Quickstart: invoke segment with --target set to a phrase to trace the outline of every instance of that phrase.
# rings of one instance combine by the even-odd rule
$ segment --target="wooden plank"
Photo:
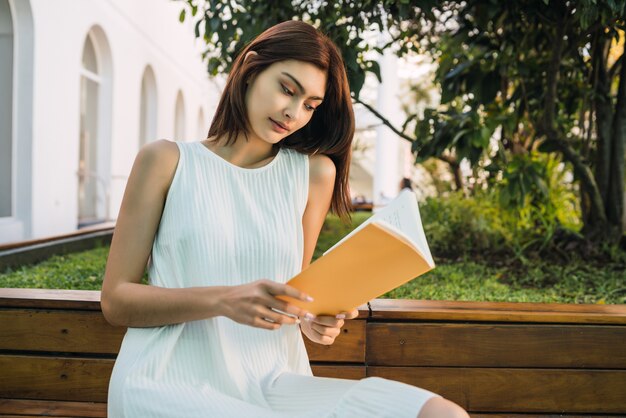
[[[523,303],[483,302],[406,300],[384,299],[376,299],[371,301],[372,312],[371,319],[415,320],[481,321],[567,323],[626,324],[626,305],[615,305]],[[18,307],[100,310],[100,291],[44,289],[0,289],[0,307]]]
[[[52,400],[88,402],[107,402],[108,385],[114,362],[114,359],[81,358],[73,357],[56,357],[5,355],[0,355],[0,398]],[[366,374],[364,365],[346,365],[322,363],[312,363],[313,374],[321,376],[354,379],[364,378]]]
[[[400,381],[433,391],[458,404],[469,411],[482,412],[551,413],[593,413],[626,414],[626,371],[616,370],[521,369],[507,368],[457,368],[435,367],[395,367],[371,366],[367,369],[367,376],[376,376]]]
[[[530,303],[522,302],[516,303],[494,302],[439,301],[417,300],[383,299],[376,299],[370,302],[372,310],[371,320],[415,320],[430,321],[434,320],[451,321],[526,322],[561,323],[604,324],[626,324],[626,305],[569,304],[551,303]]]
[[[341,334],[335,338],[335,342],[331,345],[322,345],[311,342],[304,334],[303,337],[310,361],[343,362],[348,362],[365,363],[365,337],[366,321],[354,319],[346,321]]]
[[[315,376],[357,380],[366,377],[366,370],[365,366],[349,365],[339,365],[317,364],[311,364],[312,371]]]
[[[509,413],[503,414],[497,413],[493,414],[485,413],[470,413],[470,418],[614,418],[622,416],[610,415],[584,415],[558,414],[521,414]]]
[[[465,366],[488,367],[554,367],[626,369],[626,351],[623,346],[626,341],[626,327],[599,325],[549,325],[535,324],[529,325],[414,323],[368,323],[367,328],[367,361],[368,365],[411,366]]]
[[[0,349],[9,350],[46,351],[81,353],[94,353],[117,354],[126,331],[126,327],[114,327],[107,322],[101,312],[91,311],[46,310],[10,309],[0,309],[0,320],[2,336],[0,340]]]
[[[0,399],[0,416],[5,416],[11,414],[22,416],[26,415],[37,416],[68,417],[105,418],[107,415],[107,403],[81,402],[50,401],[38,400],[14,399]]]
[[[100,311],[100,291],[82,290],[46,289],[30,289],[8,288],[0,288],[0,308],[28,308],[51,309],[62,309],[93,310]]]
[[[6,355],[0,355],[0,398],[54,400],[96,402],[106,402],[110,376],[113,368],[114,360],[108,359],[74,358]]]

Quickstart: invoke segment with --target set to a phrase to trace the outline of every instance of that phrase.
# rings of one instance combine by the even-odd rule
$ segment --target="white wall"
[[[147,64],[153,68],[158,93],[156,138],[173,138],[176,94],[181,89],[185,98],[187,139],[196,141],[199,108],[210,119],[219,97],[219,89],[216,83],[209,80],[200,57],[201,43],[194,39],[192,22],[179,23],[178,17],[182,4],[163,0],[108,0],[92,1],[70,0],[30,0],[33,24],[30,35],[34,44],[32,130],[32,166],[30,170],[32,210],[21,215],[30,224],[18,229],[6,220],[0,220],[0,243],[70,232],[76,230],[78,211],[79,105],[81,57],[85,39],[90,30],[96,29],[100,43],[108,44],[111,91],[103,113],[109,112],[110,123],[100,129],[105,137],[101,157],[108,166],[104,171],[110,192],[108,211],[113,220],[117,215],[127,178],[139,146],[141,79]],[[16,134],[17,144],[22,139]],[[17,68],[27,72],[28,68]],[[22,184],[29,184],[24,178]]]

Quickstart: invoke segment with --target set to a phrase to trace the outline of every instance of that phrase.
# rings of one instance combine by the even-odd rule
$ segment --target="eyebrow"
[[[301,90],[302,94],[306,94],[306,92],[302,85],[295,77],[290,74],[286,72],[282,72],[280,73],[290,78],[298,87]],[[322,101],[324,97],[315,96],[311,96],[310,99],[318,100]]]

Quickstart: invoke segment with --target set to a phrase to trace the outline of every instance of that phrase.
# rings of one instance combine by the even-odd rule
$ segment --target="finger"
[[[285,295],[302,301],[309,302],[313,301],[313,298],[297,289],[291,286],[270,281],[269,280],[268,286],[269,290],[272,295]]]
[[[276,323],[270,322],[264,319],[257,317],[255,317],[251,325],[255,327],[270,330],[274,330],[279,329],[281,325]]]
[[[349,312],[345,313],[344,311],[345,319],[353,319],[357,317],[358,317],[359,313],[358,309],[354,309]]]
[[[340,328],[329,327],[321,326],[318,324],[313,323],[310,327],[322,336],[328,336],[333,338],[333,340],[339,335],[341,331]]]
[[[279,315],[289,318],[295,323],[300,323],[301,321],[301,319],[296,315],[276,309],[272,307],[269,308],[269,309]]]
[[[282,312],[288,314],[294,315],[298,317],[305,317],[308,312],[304,309],[300,308],[285,301],[279,299],[273,298],[271,302],[268,306],[274,309]]]
[[[300,322],[300,320],[284,314],[276,312],[270,309],[265,307],[260,307],[257,311],[259,317],[270,320],[276,323],[280,324],[284,324],[288,325],[298,323]]]
[[[339,319],[353,319],[357,317],[358,317],[359,313],[358,309],[354,309],[349,312],[340,312],[342,313],[336,315],[335,317]]]
[[[313,322],[313,323],[327,327],[340,328],[344,325],[344,320],[342,319],[336,319],[335,317],[329,316],[318,316]]]

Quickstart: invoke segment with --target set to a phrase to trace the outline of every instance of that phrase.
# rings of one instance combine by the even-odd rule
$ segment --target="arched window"
[[[85,39],[82,56],[82,67],[80,73],[80,128],[78,178],[78,227],[100,222],[109,218],[110,147],[111,117],[111,56],[108,42],[102,29],[96,26],[90,30]]]
[[[13,65],[14,45],[12,16],[8,0],[0,0],[0,218],[13,216],[14,197],[13,182],[13,127],[12,123],[13,117]]]
[[[180,141],[186,141],[185,120],[185,109],[183,96],[181,91],[179,90],[177,95],[175,107],[175,114],[174,135],[174,139]]]
[[[205,120],[204,112],[202,108],[200,108],[198,113],[197,130],[196,140],[205,140],[208,132],[208,127]]]
[[[141,90],[140,115],[140,122],[139,145],[140,147],[148,142],[156,139],[157,111],[157,93],[155,77],[151,66],[147,66],[142,77]]]

